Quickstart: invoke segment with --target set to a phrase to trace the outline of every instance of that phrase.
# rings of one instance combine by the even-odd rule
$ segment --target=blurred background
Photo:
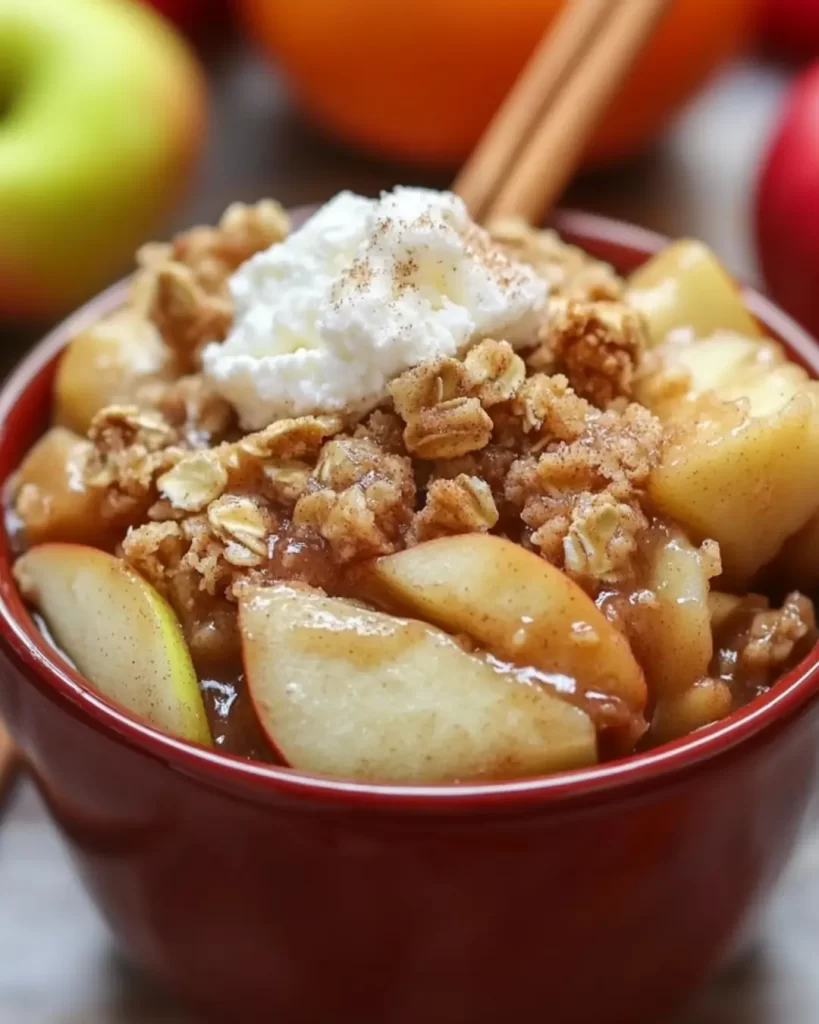
[[[322,201],[344,186],[370,194],[399,182],[445,186],[470,150],[564,0],[47,0],[0,0],[0,321],[3,367],[46,327],[128,269],[138,244],[196,222],[214,222],[230,200],[274,196],[288,205]],[[819,54],[818,0],[678,0],[591,143],[584,169],[565,202],[632,220],[672,235],[695,234],[712,243],[731,267],[750,278],[764,274],[776,298],[819,332],[814,300],[819,251],[819,71],[811,72],[811,59]]]
[[[199,222],[212,224],[231,201],[273,196],[288,206],[323,201],[343,187],[371,195],[397,183],[447,186],[564,0],[0,0],[0,371],[4,376],[28,345],[71,310],[128,270],[138,245]],[[701,236],[738,274],[765,283],[776,299],[819,336],[819,61],[819,0],[675,0],[671,12],[609,112],[564,202],[678,236]],[[112,958],[102,929],[73,878],[32,790],[21,786],[0,842],[0,1023],[178,1021],[174,1011]],[[817,853],[811,846],[796,863],[773,913],[768,950],[719,981],[696,1012],[697,1024],[813,1024],[819,1017],[819,986],[813,966],[819,933],[819,898],[805,896],[805,878],[815,878]]]

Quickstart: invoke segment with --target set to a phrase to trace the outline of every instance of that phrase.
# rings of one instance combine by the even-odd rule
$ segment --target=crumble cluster
[[[553,300],[581,299],[594,302],[622,300],[625,294],[625,283],[608,264],[593,258],[581,248],[568,244],[554,230],[537,230],[521,218],[506,217],[495,219],[486,226],[491,237],[517,259],[530,265],[549,283]]]
[[[227,280],[237,268],[254,254],[287,237],[290,228],[288,215],[278,202],[264,200],[254,205],[231,203],[216,227],[200,226],[178,235],[172,243],[151,243],[141,248],[137,255],[138,270],[132,288],[131,303],[157,325],[164,340],[178,357],[181,366],[189,370],[198,368],[201,349],[207,342],[224,340],[232,321],[233,313]]]

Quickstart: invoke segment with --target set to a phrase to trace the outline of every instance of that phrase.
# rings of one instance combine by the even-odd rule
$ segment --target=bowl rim
[[[86,724],[175,770],[213,786],[264,801],[285,799],[364,810],[478,813],[490,810],[546,809],[593,800],[616,789],[623,799],[703,768],[751,743],[766,741],[819,697],[819,645],[765,694],[721,721],[656,749],[599,765],[544,776],[495,782],[436,785],[407,785],[359,782],[315,775],[280,766],[253,761],[188,742],[162,732],[94,692],[41,636],[22,603],[5,555],[0,561],[0,643],[25,680]],[[77,329],[122,304],[128,280],[119,282],[91,300],[55,328],[21,360],[0,389],[0,450],[7,442],[6,420],[44,370]],[[576,243],[635,251],[648,257],[670,241],[664,236],[627,223],[580,211],[562,210],[551,219],[552,225]],[[744,287],[744,296],[751,311],[786,342],[792,352],[819,369],[819,345],[791,318],[753,288]],[[3,530],[2,545],[8,544]]]

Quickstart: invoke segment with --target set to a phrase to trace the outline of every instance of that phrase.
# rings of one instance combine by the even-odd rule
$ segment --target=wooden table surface
[[[31,785],[24,781],[17,789],[0,831],[0,1024],[181,1024],[190,1019],[144,978],[120,961],[105,929],[70,870],[61,843]],[[711,242],[733,269],[751,278],[755,275],[748,214],[755,165],[784,92],[785,74],[775,69],[745,63],[722,75],[678,122],[654,154],[624,172],[596,176],[575,185],[569,198],[571,204],[621,217],[673,235],[690,234]],[[291,110],[284,87],[236,43],[213,62],[214,124],[209,152],[190,202],[175,218],[175,225],[214,219],[229,200],[274,195],[287,204],[320,201],[343,187],[370,193],[398,182],[443,185],[446,179],[356,158],[317,138]],[[819,827],[810,828],[751,949],[707,987],[683,1016],[681,1024],[815,1024],[819,1017]],[[1,365],[12,359],[25,337],[20,332],[0,331]]]

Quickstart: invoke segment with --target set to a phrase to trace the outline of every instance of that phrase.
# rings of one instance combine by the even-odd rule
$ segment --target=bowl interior
[[[819,648],[763,696],[720,722],[662,747],[598,766],[540,778],[493,783],[419,787],[357,783],[313,776],[289,769],[248,761],[189,744],[160,732],[96,695],[42,638],[21,599],[11,573],[13,557],[6,531],[0,531],[0,637],[9,656],[32,684],[63,703],[67,712],[184,771],[205,777],[211,784],[238,786],[268,797],[287,795],[380,806],[396,799],[405,807],[478,807],[588,797],[612,788],[652,785],[671,773],[698,768],[717,755],[727,755],[741,743],[754,741],[785,723],[819,693]],[[48,425],[53,383],[60,351],[77,331],[122,304],[128,284],[123,282],[102,293],[53,331],[21,363],[0,392],[0,483],[4,488],[32,443]],[[668,242],[662,236],[605,218],[573,211],[559,212],[552,222],[567,240],[608,261],[625,274]],[[814,377],[819,377],[819,346],[805,331],[753,288],[743,290],[747,305],[763,324]],[[309,211],[299,210],[293,217],[298,223]]]

